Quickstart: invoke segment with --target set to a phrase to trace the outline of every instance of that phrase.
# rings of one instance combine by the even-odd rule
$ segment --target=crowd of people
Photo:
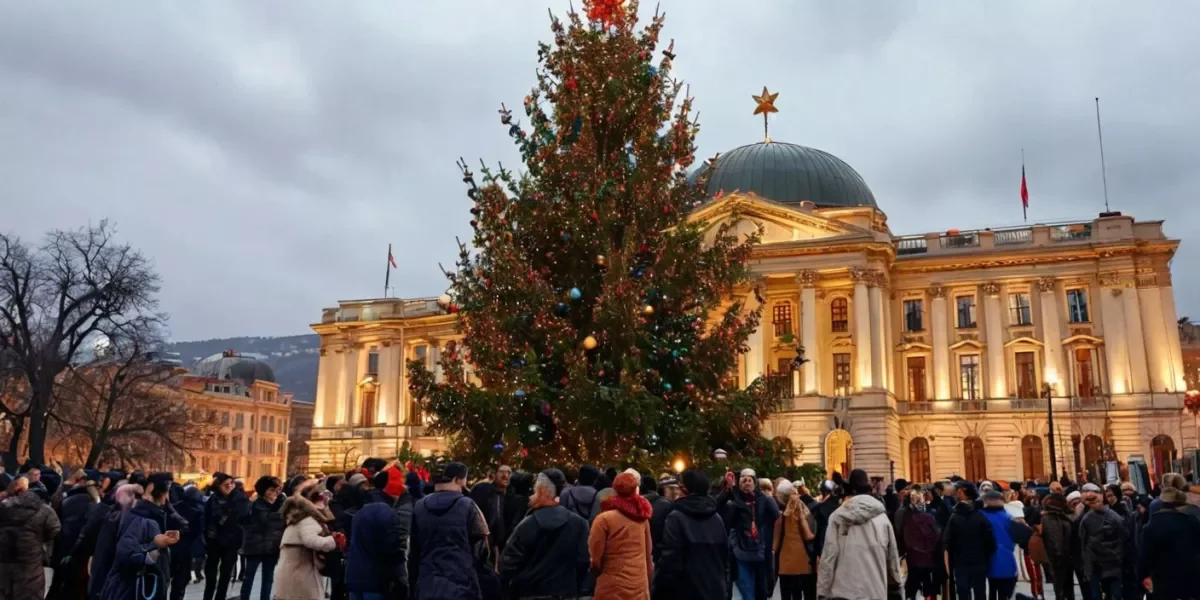
[[[882,492],[861,468],[816,484],[815,496],[803,481],[760,479],[752,469],[730,472],[712,483],[701,469],[646,477],[631,469],[581,467],[569,475],[556,468],[528,474],[502,465],[473,484],[465,464],[441,461],[433,471],[370,458],[346,474],[259,478],[250,488],[231,475],[218,473],[204,489],[166,473],[76,471],[65,478],[55,469],[25,467],[16,478],[0,475],[0,600],[181,600],[190,584],[203,584],[203,600],[227,600],[231,581],[241,581],[240,600],[249,600],[257,578],[261,600],[560,600],[585,598],[629,600],[730,600],[735,589],[744,600],[791,599],[1010,599],[1022,577],[1038,599],[1049,584],[1058,599],[1075,599],[1076,581],[1083,600],[1200,599],[1200,489],[1178,474],[1165,474],[1153,497],[1139,494],[1132,484],[1101,486],[950,480],[921,486],[898,480]],[[48,565],[53,574],[48,593],[44,573]]]

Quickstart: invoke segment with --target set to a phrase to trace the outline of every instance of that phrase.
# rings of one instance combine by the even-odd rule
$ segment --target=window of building
[[[930,449],[929,444],[927,439],[923,437],[917,437],[910,440],[909,449],[910,480],[915,483],[926,483],[932,481],[931,471]]]
[[[275,416],[269,416],[267,430],[270,434],[275,432]]]
[[[225,435],[217,436],[217,450],[224,450],[228,449],[228,439]]]
[[[773,317],[774,333],[775,337],[781,337],[789,335],[794,335],[791,304],[785,301],[777,303],[774,307],[772,315]]]
[[[379,359],[379,353],[377,348],[372,347],[368,354],[367,375],[378,375]]]
[[[368,385],[363,387],[361,391],[361,409],[359,421],[359,426],[368,427],[375,425],[376,411],[376,391],[373,387]]]
[[[1095,396],[1096,387],[1094,379],[1094,371],[1092,359],[1092,352],[1090,348],[1078,348],[1074,350],[1075,360],[1075,378],[1077,385],[1077,395],[1081,398],[1090,398]]]
[[[220,421],[222,426],[229,426],[230,422],[230,412],[222,412]]]
[[[231,461],[231,472],[237,475],[239,466],[239,462],[236,458]]]
[[[1036,364],[1036,354],[1033,352],[1017,352],[1014,356],[1018,398],[1024,399],[1039,398],[1039,393],[1037,387]]]
[[[239,413],[236,414],[234,421],[234,429],[243,429],[245,424],[244,413]]]
[[[982,398],[980,370],[979,365],[979,355],[975,354],[966,354],[959,357],[960,369],[960,389],[961,395],[964,400],[977,400]]]
[[[831,329],[835,332],[848,332],[848,302],[846,298],[839,297],[833,299],[830,304],[831,316]]]
[[[241,451],[242,447],[242,435],[232,437],[232,450],[237,451]]]
[[[1044,467],[1043,448],[1042,439],[1034,435],[1027,435],[1022,438],[1021,447],[1024,478],[1027,481],[1043,481],[1047,478]]]
[[[223,472],[228,472],[227,467],[227,463],[225,459],[219,459],[218,464],[218,471]]]
[[[1088,473],[1092,473],[1096,468],[1097,464],[1101,462],[1103,457],[1104,442],[1101,437],[1094,435],[1086,435],[1083,440],[1084,468]]]
[[[1068,312],[1069,322],[1074,323],[1085,323],[1089,321],[1087,290],[1081,288],[1067,290]]]
[[[230,394],[231,392],[231,386],[223,386],[222,392],[226,394]]]
[[[287,419],[286,418],[282,419],[281,418],[281,422],[280,431],[282,433],[286,433],[288,432],[287,425]]]
[[[972,482],[985,480],[987,476],[986,471],[986,461],[983,442],[979,437],[972,436],[964,439],[964,455],[965,471],[964,475],[967,480]]]
[[[852,374],[850,355],[849,353],[835,353],[833,356],[834,362],[835,390],[835,394],[839,396],[849,396],[852,388],[851,378]]]
[[[252,431],[256,430],[256,415],[251,414],[250,419],[250,428]]]
[[[1022,292],[1014,293],[1009,296],[1010,320],[1012,325],[1032,325],[1032,318],[1031,307],[1029,294]]]
[[[909,401],[914,402],[922,402],[927,401],[926,378],[926,362],[924,356],[909,356],[906,361],[906,365],[908,380]]]
[[[249,437],[247,443],[247,451],[251,452],[252,454],[254,451],[254,437]]]
[[[282,455],[284,452],[284,442],[281,441],[276,443],[276,453]]]
[[[974,328],[977,326],[976,315],[976,303],[974,294],[956,297],[957,317],[957,328]]]
[[[903,301],[904,319],[904,323],[905,331],[914,332],[923,331],[923,302],[919,299],[913,299]]]
[[[201,457],[201,469],[205,471],[211,471],[212,461],[211,457]]]

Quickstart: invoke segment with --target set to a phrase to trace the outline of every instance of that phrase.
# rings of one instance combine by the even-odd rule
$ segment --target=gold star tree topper
[[[761,95],[752,95],[752,98],[757,104],[753,114],[756,115],[762,114],[764,119],[764,136],[767,143],[771,141],[769,136],[768,127],[768,120],[769,114],[779,112],[774,103],[779,94],[778,92],[771,94],[765,85]]]

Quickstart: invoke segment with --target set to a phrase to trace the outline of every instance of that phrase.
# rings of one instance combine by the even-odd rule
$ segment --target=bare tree
[[[59,229],[48,233],[42,245],[34,249],[14,235],[0,235],[0,352],[9,355],[27,390],[24,403],[5,404],[0,410],[14,428],[5,460],[14,469],[19,441],[24,432],[28,441],[30,460],[41,465],[45,460],[45,446],[58,379],[71,365],[80,362],[87,343],[103,332],[125,328],[145,329],[145,324],[164,320],[156,311],[159,278],[142,253],[114,239],[115,228],[104,220],[100,224],[69,231]]]

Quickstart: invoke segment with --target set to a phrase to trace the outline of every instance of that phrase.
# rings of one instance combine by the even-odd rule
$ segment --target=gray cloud
[[[125,237],[153,257],[164,278],[162,300],[177,339],[300,332],[337,299],[378,296],[386,246],[393,242],[400,266],[391,279],[401,295],[436,295],[445,285],[436,263],[454,262],[454,236],[468,237],[468,203],[453,164],[458,156],[516,165],[516,155],[495,115],[500,101],[516,107],[534,81],[536,41],[548,39],[546,3],[562,15],[567,1],[427,3],[229,2],[127,6],[76,2],[5,4],[0,10],[0,202],[4,229],[35,239],[45,230],[113,217]],[[1200,41],[1190,29],[1196,12],[1185,3],[1157,3],[1131,10],[1119,3],[931,3],[729,2],[665,0],[666,37],[677,39],[677,74],[689,82],[702,117],[701,156],[759,140],[761,129],[748,96],[766,84],[780,94],[771,137],[826,149],[855,166],[873,188],[896,233],[1018,224],[1020,151],[1025,148],[1032,196],[1030,220],[1090,218],[1102,209],[1092,96],[1102,97],[1112,206],[1142,219],[1165,219],[1168,234],[1187,240],[1200,221],[1192,199],[1200,184],[1200,115],[1192,108],[1200,83]],[[1174,264],[1179,313],[1200,314],[1200,285],[1187,276],[1200,258],[1200,250],[1185,242]]]

